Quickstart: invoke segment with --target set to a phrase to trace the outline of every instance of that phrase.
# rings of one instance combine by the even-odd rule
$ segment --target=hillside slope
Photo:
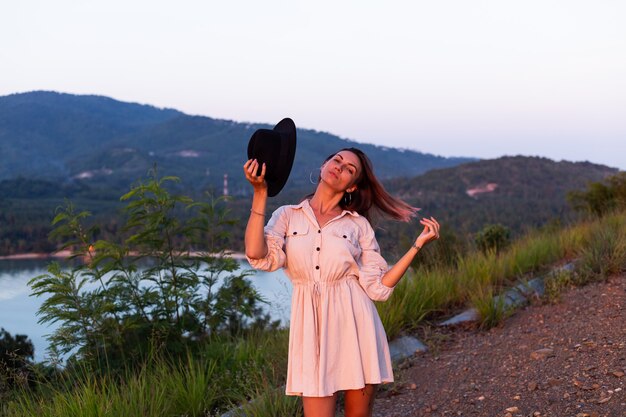
[[[247,143],[254,130],[272,126],[213,119],[209,117],[190,116],[175,110],[122,102],[100,96],[83,96],[40,91],[0,97],[0,180],[21,177],[53,180],[61,182],[83,181],[92,186],[126,190],[131,182],[145,175],[155,163],[163,174],[178,176],[196,189],[222,187],[224,175],[228,175],[231,193],[245,195],[248,191],[241,173],[241,167],[246,158]],[[393,149],[350,141],[328,133],[299,129],[297,150],[293,173],[286,187],[297,187],[305,185],[327,155],[343,147],[358,146],[370,155],[381,177],[414,176],[431,169],[457,165],[475,159],[469,158],[446,158],[414,151]]]

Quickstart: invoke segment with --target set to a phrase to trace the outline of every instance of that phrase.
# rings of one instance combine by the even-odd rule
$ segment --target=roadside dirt
[[[435,335],[440,340],[432,350],[411,360],[396,376],[397,382],[380,390],[374,409],[374,415],[378,417],[440,416],[573,417],[626,417],[626,275],[613,277],[606,282],[570,289],[561,295],[561,300],[555,304],[535,304],[518,311],[500,327],[485,331],[469,328],[458,328]]]

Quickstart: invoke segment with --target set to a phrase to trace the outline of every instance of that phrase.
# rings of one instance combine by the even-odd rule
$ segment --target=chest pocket
[[[310,250],[309,225],[307,222],[301,222],[297,221],[288,225],[287,231],[285,237],[285,248],[288,255],[288,259],[293,256],[296,256],[303,253],[310,254]]]
[[[304,222],[294,222],[288,226],[287,232],[285,237],[287,240],[291,238],[296,238],[306,236],[309,232],[309,225]]]
[[[355,230],[347,229],[342,230],[337,228],[332,234],[334,239],[346,247],[354,258],[358,259],[361,253],[361,250],[358,238],[358,234]]]

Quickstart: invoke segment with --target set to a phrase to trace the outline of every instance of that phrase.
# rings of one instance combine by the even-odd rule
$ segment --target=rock
[[[512,417],[514,416],[510,413],[506,413],[504,417]]]
[[[613,374],[611,375],[613,375],[618,378],[620,378],[624,376],[626,374],[622,371],[615,371],[611,373]]]
[[[537,382],[536,382],[533,381],[528,384],[528,389],[529,391],[533,391],[537,389],[538,385]]]
[[[505,410],[506,411],[509,413],[517,413],[519,412],[519,408],[515,406],[514,407],[510,407]]]
[[[485,396],[481,396],[479,397],[478,398],[479,401],[484,401],[485,400]]]
[[[478,310],[472,308],[461,313],[439,324],[439,326],[447,326],[460,324],[469,322],[473,322],[477,321],[480,317]]]
[[[416,390],[417,386],[415,383],[411,383],[408,387],[408,389],[412,390]]]
[[[403,336],[393,341],[389,344],[389,348],[392,361],[396,362],[410,357],[419,352],[423,352],[427,351],[427,347],[421,342],[417,339],[413,337],[407,336]]]
[[[547,382],[549,386],[553,387],[556,386],[560,384],[560,380],[553,378],[549,378]]]
[[[535,360],[539,360],[544,359],[550,356],[553,356],[553,349],[548,348],[544,348],[535,351],[530,354],[530,357]]]

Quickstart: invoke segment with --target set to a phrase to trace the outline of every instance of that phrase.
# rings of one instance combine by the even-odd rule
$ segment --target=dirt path
[[[414,360],[411,367],[396,374],[397,383],[390,389],[381,391],[375,405],[374,415],[378,417],[441,416],[482,416],[601,417],[626,417],[626,290],[626,275],[612,278],[607,282],[569,290],[557,304],[533,305],[517,312],[500,327],[487,331],[457,329],[435,351],[427,353]]]

